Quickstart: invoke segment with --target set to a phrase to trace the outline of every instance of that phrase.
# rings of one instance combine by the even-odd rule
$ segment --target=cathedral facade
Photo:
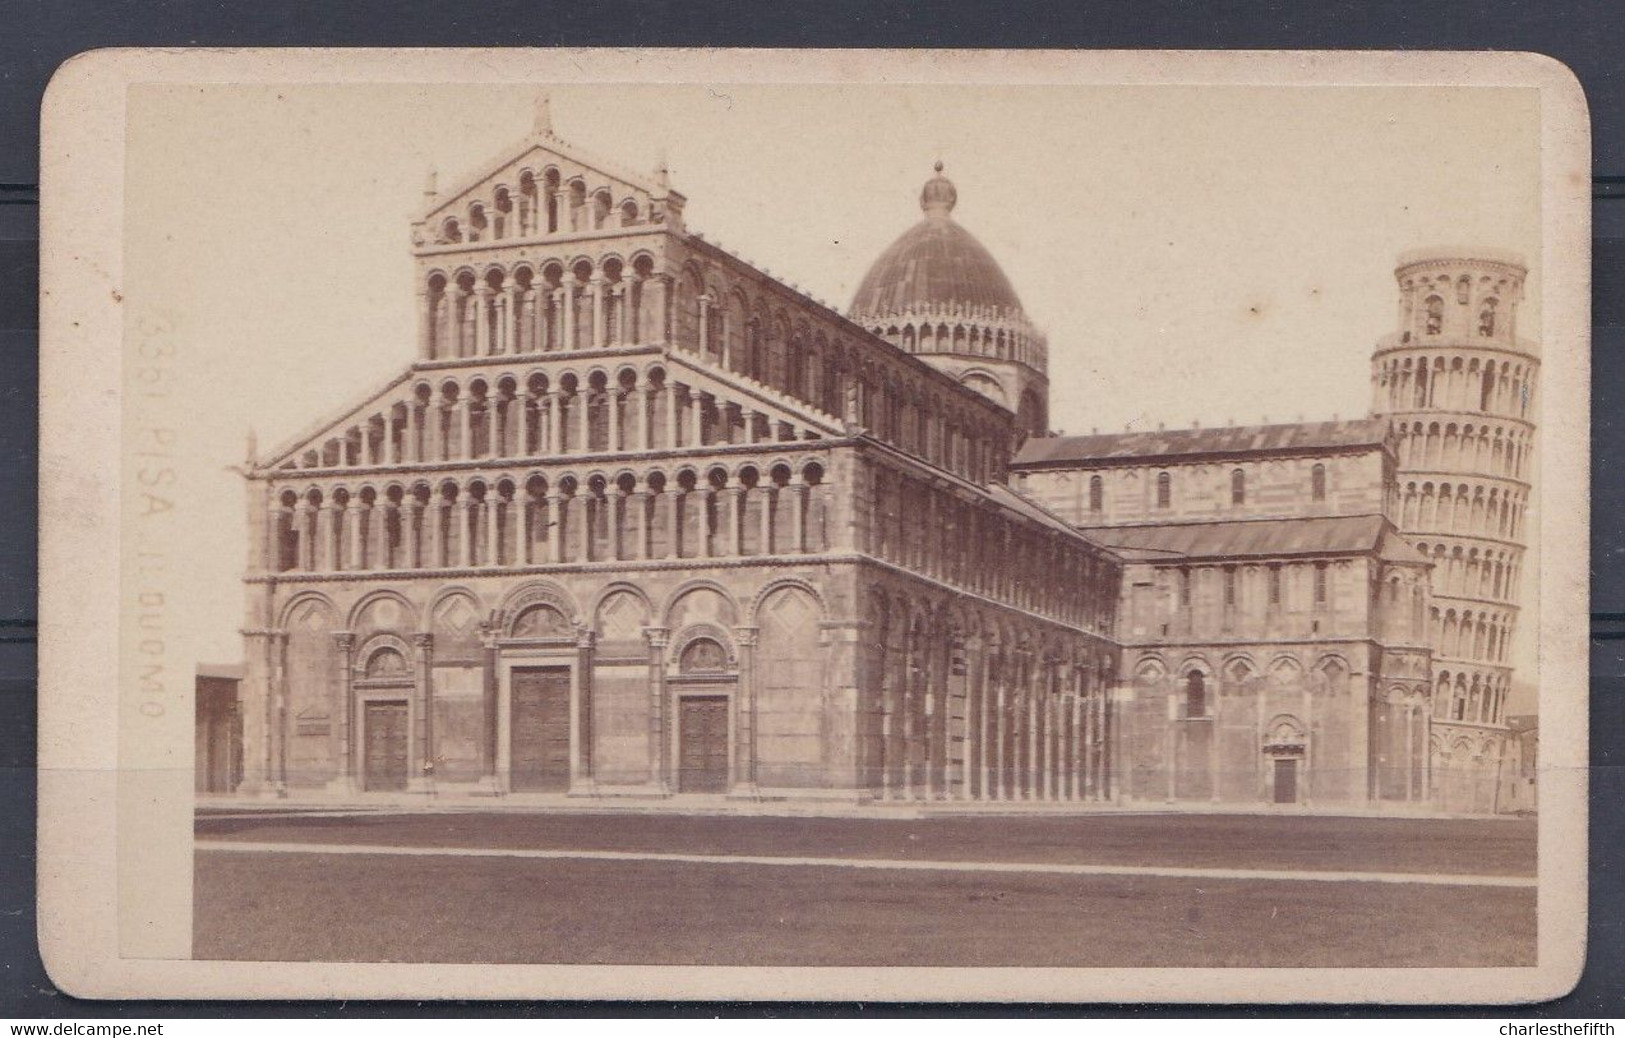
[[[1468,387],[1476,377],[1499,409],[1527,396],[1533,356],[1511,331],[1522,267],[1498,260],[1451,259],[1447,276],[1468,276],[1467,302],[1435,321],[1434,260],[1407,267],[1405,333],[1377,350],[1378,418],[1348,423],[1081,438],[1048,436],[1047,345],[993,257],[953,218],[957,192],[939,168],[921,193],[921,218],[872,267],[843,315],[690,231],[668,177],[620,171],[556,137],[544,105],[524,142],[444,190],[431,183],[413,233],[418,333],[415,359],[344,409],[251,465],[240,793],[314,798],[412,792],[475,796],[819,798],[846,801],[1440,803],[1440,760],[1487,757],[1504,709],[1518,533],[1491,526],[1521,509],[1528,486],[1508,451],[1528,449],[1528,416],[1489,421]]]

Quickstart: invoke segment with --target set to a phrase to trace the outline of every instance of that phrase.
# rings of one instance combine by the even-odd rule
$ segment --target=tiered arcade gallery
[[[297,796],[431,790],[439,794],[714,795],[919,800],[1083,800],[1109,795],[1110,686],[1118,661],[1111,634],[1120,565],[1111,554],[1003,486],[1015,419],[993,401],[682,228],[681,197],[652,182],[600,172],[543,129],[509,163],[432,202],[418,228],[422,294],[419,357],[404,374],[253,468],[243,791]],[[515,203],[495,182],[533,183],[604,183],[585,197],[627,197],[613,222]]]

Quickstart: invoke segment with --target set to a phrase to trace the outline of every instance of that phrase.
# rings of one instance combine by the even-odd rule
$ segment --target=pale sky
[[[1538,95],[1531,89],[1418,87],[1150,87],[726,86],[574,86],[549,89],[556,133],[617,167],[646,172],[665,154],[690,227],[844,310],[870,261],[919,217],[918,192],[939,157],[959,192],[955,217],[992,251],[1051,344],[1051,424],[1064,431],[1364,416],[1370,406],[1369,350],[1395,323],[1394,257],[1405,249],[1435,245],[1489,246],[1539,258]],[[160,314],[177,328],[184,392],[182,482],[197,516],[186,548],[194,569],[182,613],[196,618],[195,649],[204,661],[239,660],[245,496],[231,472],[253,427],[264,451],[397,374],[415,355],[409,231],[430,167],[445,185],[525,138],[541,86],[136,86],[128,98],[126,284],[131,316]],[[1514,656],[1522,678],[1533,672],[1533,551]],[[1521,335],[1539,339],[1539,269],[1531,270]]]

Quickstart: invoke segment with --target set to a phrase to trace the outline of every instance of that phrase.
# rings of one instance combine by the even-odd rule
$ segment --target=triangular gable
[[[654,179],[615,167],[553,135],[549,129],[536,130],[520,144],[506,149],[439,191],[421,215],[420,222],[433,224],[452,216],[463,217],[472,203],[494,204],[498,190],[501,186],[517,192],[524,173],[529,172],[540,181],[547,167],[558,168],[561,185],[580,178],[589,196],[605,188],[609,188],[614,206],[630,197],[636,199],[640,211],[647,212],[650,202],[675,194]]]
[[[414,371],[408,367],[379,389],[373,390],[284,442],[260,461],[260,467],[268,469],[299,467],[298,460],[309,450],[321,451],[330,440],[347,435],[350,430],[373,415],[409,400],[410,389],[406,387]]]

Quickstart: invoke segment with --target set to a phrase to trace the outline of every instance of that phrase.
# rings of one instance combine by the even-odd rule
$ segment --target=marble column
[[[697,300],[699,311],[699,323],[697,348],[701,357],[709,358],[710,342],[710,326],[709,315],[711,304],[711,298],[705,294],[701,294]]]
[[[562,426],[561,413],[562,391],[551,389],[544,394],[546,405],[546,442],[543,446],[543,452],[554,455],[562,454]]]
[[[806,531],[809,493],[809,485],[800,481],[800,477],[793,477],[793,481],[789,484],[788,489],[792,495],[791,504],[791,542],[789,548],[790,552],[799,554],[807,551]]]
[[[547,510],[549,547],[549,561],[555,563],[562,562],[564,558],[563,546],[565,529],[565,519],[562,508],[563,496],[556,492],[549,492],[545,496]]]
[[[412,637],[416,657],[414,670],[415,684],[415,698],[417,702],[418,766],[416,775],[409,775],[409,789],[432,792],[437,761],[435,751],[434,692],[432,675],[433,661],[433,635],[429,633],[416,633]]]
[[[315,560],[315,569],[322,571],[332,571],[337,569],[338,557],[338,527],[340,514],[336,504],[328,500],[320,507],[316,518],[317,540],[317,550]]]
[[[486,567],[494,567],[501,564],[501,508],[500,497],[494,485],[488,489],[482,506],[486,529],[486,551],[481,561]]]
[[[419,569],[424,567],[423,505],[414,498],[408,497],[403,501],[404,513],[402,517],[403,535],[406,541],[404,547],[405,563],[407,568]]]
[[[659,627],[646,627],[643,632],[647,643],[649,673],[648,678],[649,695],[647,736],[648,744],[649,782],[654,791],[662,795],[669,793],[669,743],[665,655],[668,642],[669,630]]]
[[[464,396],[458,400],[455,409],[459,438],[458,449],[461,457],[455,459],[447,451],[447,460],[473,459],[475,455],[474,450],[472,397]]]
[[[532,440],[528,398],[526,394],[517,390],[509,405],[509,422],[513,424],[517,456],[523,458],[529,458],[536,452]]]
[[[352,653],[355,646],[355,636],[351,631],[334,632],[336,676],[339,690],[338,708],[335,712],[336,735],[339,746],[339,768],[337,776],[329,785],[330,790],[346,794],[355,792],[355,767],[358,749],[355,745],[354,699],[352,687],[353,669]]]
[[[677,447],[678,411],[678,398],[676,384],[668,380],[664,387],[663,395],[665,402],[665,409],[662,448],[669,450]]]
[[[483,718],[481,748],[481,785],[487,793],[501,792],[501,784],[497,773],[498,757],[498,701],[499,664],[498,631],[491,623],[483,622],[479,625],[482,670],[481,679]]]
[[[576,320],[575,316],[576,292],[574,286],[566,285],[562,290],[562,307],[560,311],[560,319],[561,333],[559,337],[559,348],[566,351],[578,349],[579,345],[576,341]]]
[[[605,345],[604,280],[599,276],[594,276],[589,281],[589,290],[592,306],[592,337],[591,348],[600,349]]]
[[[362,570],[367,568],[363,552],[365,543],[364,528],[366,510],[358,497],[353,497],[345,503],[340,516],[340,522],[343,529],[345,542],[343,568],[347,570]]]
[[[434,340],[435,296],[425,284],[418,292],[418,333],[417,342],[419,359],[428,360],[434,357]]]
[[[737,744],[734,755],[734,764],[730,795],[755,798],[759,793],[757,777],[758,751],[758,693],[755,655],[757,644],[758,628],[742,626],[734,628],[735,641],[738,649],[738,689],[736,721]]]
[[[631,558],[642,560],[650,559],[650,541],[651,523],[649,511],[649,494],[647,490],[647,484],[640,480],[634,484],[633,491],[628,495],[627,506],[630,510],[635,526]]]
[[[730,557],[739,557],[742,553],[745,497],[743,488],[730,484],[720,490],[725,507],[726,536],[724,542],[723,552]]]
[[[595,781],[593,714],[593,686],[594,634],[590,629],[578,628],[575,676],[575,694],[572,698],[573,712],[570,739],[571,743],[570,792],[591,794]]]
[[[492,304],[494,293],[490,285],[483,282],[477,286],[474,301],[476,307],[475,322],[475,356],[488,356],[493,353]]]

